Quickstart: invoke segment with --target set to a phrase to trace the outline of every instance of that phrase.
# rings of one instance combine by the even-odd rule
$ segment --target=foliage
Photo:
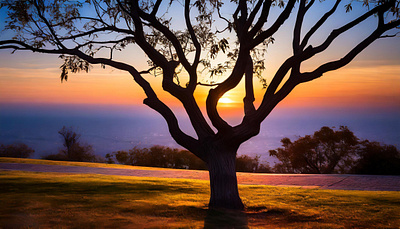
[[[23,143],[16,143],[7,145],[1,144],[0,147],[0,157],[8,157],[23,158],[27,158],[32,156],[35,151],[35,150]]]
[[[275,165],[276,172],[285,173],[344,173],[348,172],[356,152],[356,147],[358,143],[358,139],[347,127],[341,126],[339,130],[334,130],[328,127],[323,127],[318,131],[315,132],[312,136],[308,135],[304,136],[293,142],[288,138],[284,138],[281,140],[283,148],[269,151],[270,155],[278,158],[281,162]]]
[[[128,165],[144,166],[168,168],[187,169],[202,170],[206,169],[205,163],[198,158],[187,150],[182,150],[161,146],[156,145],[149,148],[138,148],[136,147],[128,151],[117,151],[112,153],[108,155],[110,159],[114,158],[118,163]]]
[[[120,164],[129,165],[155,167],[170,168],[182,169],[201,170],[207,169],[206,164],[201,160],[187,150],[183,150],[156,145],[149,148],[138,148],[136,147],[128,151],[117,151],[106,155],[107,163],[115,163],[114,159]],[[272,171],[268,163],[260,163],[260,156],[251,157],[247,155],[241,155],[236,158],[236,171],[241,172],[253,172],[268,173]]]
[[[356,162],[354,167],[352,168],[352,172],[358,174],[364,174],[387,175],[400,175],[400,152],[395,146],[391,145],[383,145],[377,142],[372,142],[365,140],[360,143],[360,147],[358,153],[359,158]]]
[[[268,162],[262,163],[260,161],[260,156],[258,155],[254,157],[251,157],[247,155],[240,155],[242,156],[237,156],[236,161],[236,171],[239,172],[247,172],[266,173],[270,173],[272,170],[269,165]]]
[[[80,142],[80,135],[75,132],[72,127],[68,128],[64,126],[59,132],[62,138],[64,149],[61,149],[59,153],[45,156],[44,155],[43,159],[52,160],[59,160],[89,162],[94,162],[100,160],[94,154],[92,145],[84,144]]]
[[[347,127],[341,126],[338,130],[334,130],[328,127],[323,127],[312,135],[308,135],[299,138],[293,142],[288,138],[284,138],[281,140],[283,148],[274,149],[269,151],[270,155],[276,157],[280,162],[274,165],[274,172],[283,173],[346,173],[390,175],[399,175],[400,155],[396,147],[391,145],[382,145],[376,142],[360,141]]]

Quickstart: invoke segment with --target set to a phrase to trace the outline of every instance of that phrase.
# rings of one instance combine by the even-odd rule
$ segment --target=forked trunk
[[[211,197],[210,196],[209,208],[223,208],[230,209],[243,210],[244,206],[239,196],[238,188],[235,165],[236,165],[236,149],[231,151],[218,151],[210,153],[208,163],[208,167],[210,179]]]

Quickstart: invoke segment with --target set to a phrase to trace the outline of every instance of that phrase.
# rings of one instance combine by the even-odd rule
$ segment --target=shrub
[[[27,158],[31,156],[36,151],[25,144],[23,143],[15,143],[13,144],[5,145],[1,144],[0,147],[0,157],[8,157],[23,158]]]
[[[400,152],[395,146],[391,145],[384,145],[380,143],[376,142],[363,141],[360,145],[358,154],[359,158],[356,163],[352,170],[353,173],[360,174],[390,175],[400,175]]]

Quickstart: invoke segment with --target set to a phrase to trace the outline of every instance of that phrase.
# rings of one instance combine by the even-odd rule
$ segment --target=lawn
[[[0,228],[200,228],[204,226],[206,217],[209,221],[211,216],[218,214],[207,212],[207,204],[209,196],[209,185],[207,181],[178,179],[113,176],[82,174],[40,173],[32,172],[9,171],[0,171]],[[400,228],[400,192],[352,191],[346,191],[258,186],[240,185],[240,194],[246,206],[246,211],[244,215],[240,216],[240,220],[247,220],[249,228]]]

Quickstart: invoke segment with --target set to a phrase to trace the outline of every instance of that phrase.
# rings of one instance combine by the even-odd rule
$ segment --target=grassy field
[[[0,157],[0,163],[18,163],[39,164],[55,165],[72,166],[94,167],[99,168],[113,168],[128,169],[153,170],[167,170],[170,168],[160,168],[152,167],[134,166],[129,165],[113,164],[99,163],[83,162],[79,162],[63,161],[41,160],[41,159],[19,158]]]
[[[209,196],[209,187],[207,181],[158,178],[148,178],[79,174],[41,173],[13,171],[0,171],[0,228],[199,228],[203,227],[207,216],[207,204]],[[250,228],[400,228],[400,192],[352,191],[341,191],[241,185],[240,194],[246,206],[245,217]]]

